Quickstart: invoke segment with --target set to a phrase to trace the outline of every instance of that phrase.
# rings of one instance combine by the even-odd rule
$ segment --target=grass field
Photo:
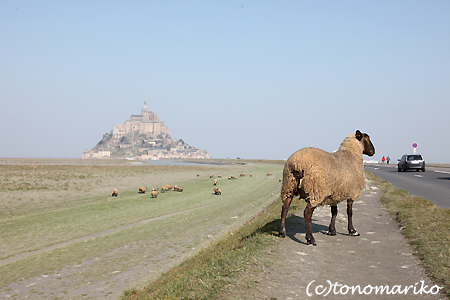
[[[178,166],[173,165],[155,166],[129,161],[33,160],[4,160],[0,161],[0,286],[0,295],[20,299],[26,297],[77,297],[97,298],[107,296],[114,298],[128,288],[142,285],[183,260],[186,255],[191,255],[225,233],[239,226],[265,206],[274,201],[279,194],[282,163],[276,162],[241,161],[237,164]],[[156,199],[151,199],[149,193],[137,194],[139,186],[159,187],[166,184],[184,186],[183,193],[172,191],[159,194]],[[221,196],[213,195],[213,179],[208,178],[210,174],[215,174],[214,178],[219,180],[218,187],[223,191]],[[120,189],[118,198],[111,197],[112,188]],[[237,180],[227,180],[228,175],[237,175]],[[246,177],[238,177],[241,172],[247,173]],[[266,176],[269,171],[275,175]]]

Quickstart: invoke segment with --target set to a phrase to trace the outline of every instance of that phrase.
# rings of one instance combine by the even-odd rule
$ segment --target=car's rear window
[[[407,159],[408,161],[413,160],[422,160],[422,159],[421,155],[409,155]]]

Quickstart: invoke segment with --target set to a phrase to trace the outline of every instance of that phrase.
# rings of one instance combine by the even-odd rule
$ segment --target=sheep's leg
[[[353,214],[352,209],[353,201],[347,201],[347,207],[348,225],[348,231],[350,236],[358,236],[360,235],[355,229],[353,226],[352,217]]]
[[[329,230],[327,234],[330,235],[334,236],[336,235],[335,222],[335,221],[338,211],[337,205],[331,205],[331,215],[332,213],[331,221],[329,226]]]
[[[287,214],[289,210],[290,205],[292,201],[292,197],[289,197],[288,199],[287,197],[283,204],[282,208],[281,217],[281,221],[279,233],[279,236],[284,238],[286,236],[285,221]]]
[[[308,203],[304,211],[304,215],[305,229],[307,243],[316,246],[316,243],[314,238],[312,234],[312,215],[315,209],[315,207],[312,207],[310,203]]]

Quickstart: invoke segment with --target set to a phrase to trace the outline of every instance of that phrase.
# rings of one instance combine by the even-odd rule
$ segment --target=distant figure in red
[[[385,163],[385,159],[386,160],[384,156],[382,158],[382,163]]]
[[[387,164],[389,164],[390,160],[390,159],[389,155],[386,159]]]

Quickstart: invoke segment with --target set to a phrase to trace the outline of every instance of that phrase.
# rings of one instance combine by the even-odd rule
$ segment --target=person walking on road
[[[385,158],[383,155],[382,160],[383,165],[384,164],[386,159]]]
[[[390,160],[390,159],[389,155],[386,159],[386,163],[389,164]]]

